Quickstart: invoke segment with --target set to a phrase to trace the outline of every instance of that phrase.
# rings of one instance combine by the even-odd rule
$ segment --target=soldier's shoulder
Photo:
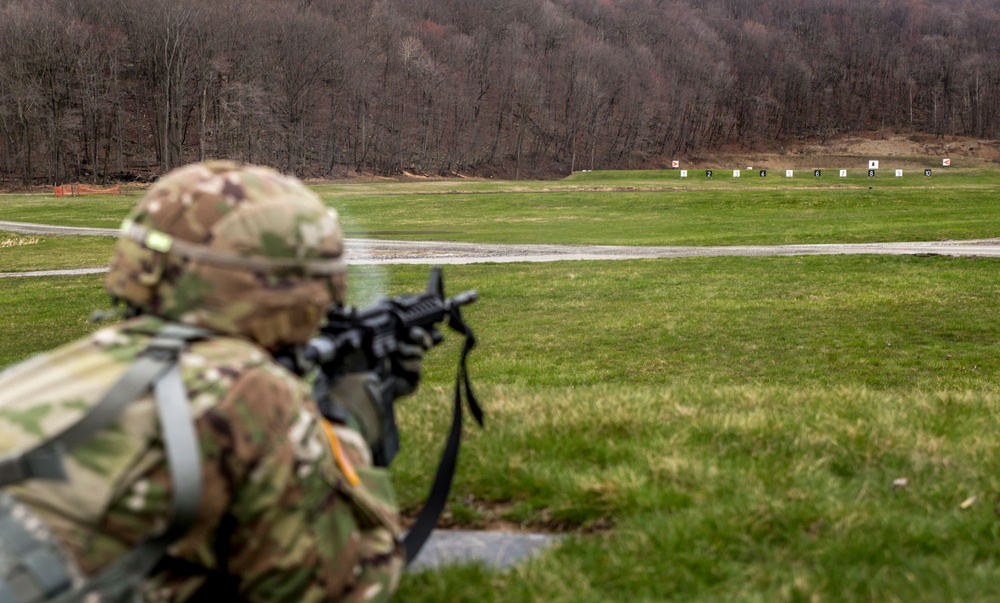
[[[182,356],[182,364],[195,368],[199,366],[210,367],[216,370],[241,372],[254,367],[269,367],[274,364],[272,357],[267,351],[248,339],[242,337],[204,331],[199,335],[194,335]],[[161,332],[167,324],[163,319],[153,316],[142,316],[119,326],[116,330],[124,337],[139,337],[146,342],[151,338]]]
[[[208,338],[193,342],[188,350],[188,354],[200,356],[206,362],[218,366],[247,367],[269,366],[275,363],[268,352],[247,339],[228,336],[213,336]]]
[[[296,408],[308,404],[310,389],[306,382],[276,362],[270,353],[247,339],[230,336],[214,336],[193,343],[181,357],[180,363],[184,379],[192,393],[192,400],[196,411],[204,411],[211,407],[218,407],[226,398],[234,396],[239,398],[241,407],[270,416],[276,406],[281,408],[283,412],[294,412]],[[289,419],[270,418],[280,423]],[[247,413],[239,412],[243,419]]]
[[[21,406],[55,400],[85,401],[110,387],[134,360],[135,354],[140,345],[140,336],[123,334],[117,327],[106,327],[92,334],[39,354],[9,367],[0,374],[0,407]]]

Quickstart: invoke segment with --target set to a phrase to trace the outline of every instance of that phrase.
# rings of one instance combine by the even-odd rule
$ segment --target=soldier
[[[348,413],[366,417],[364,423],[333,424],[319,415],[306,383],[273,361],[271,351],[305,343],[315,331],[329,303],[344,301],[346,268],[339,220],[302,183],[266,168],[212,162],[179,168],[158,180],[124,222],[105,287],[129,308],[127,320],[0,373],[0,484],[18,482],[0,491],[0,602],[145,600],[348,601],[386,601],[396,588],[403,565],[399,517],[387,471],[372,466],[370,448],[381,432],[377,409],[365,408],[366,394],[351,389],[368,379],[347,379],[330,394]],[[414,388],[427,341],[404,349]],[[94,411],[117,404],[123,411]]]

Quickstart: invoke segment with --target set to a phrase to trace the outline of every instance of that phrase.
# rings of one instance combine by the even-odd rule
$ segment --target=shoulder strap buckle
[[[23,453],[6,456],[0,460],[0,487],[33,478],[65,481],[67,477],[63,466],[62,459],[66,451],[65,447],[60,441],[50,441],[38,447]]]

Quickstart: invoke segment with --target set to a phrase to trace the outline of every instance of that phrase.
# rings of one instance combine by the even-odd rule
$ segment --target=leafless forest
[[[832,137],[847,131],[881,130],[996,138],[1000,127],[1000,2],[985,0],[0,0],[0,183],[17,186],[147,178],[189,161],[216,156],[266,164],[303,177],[334,177],[354,172],[390,175],[403,172],[537,178],[586,169],[657,166],[672,158],[739,143],[747,148],[806,137]]]

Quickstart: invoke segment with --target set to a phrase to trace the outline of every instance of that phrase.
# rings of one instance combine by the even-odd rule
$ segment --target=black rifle
[[[326,404],[328,386],[345,373],[374,372],[379,376],[380,386],[370,395],[381,405],[382,435],[372,451],[375,465],[388,466],[399,449],[399,437],[394,408],[395,398],[416,388],[418,376],[403,372],[394,357],[402,345],[411,344],[411,331],[415,328],[424,329],[431,337],[434,346],[444,338],[435,326],[448,317],[452,328],[471,338],[471,331],[461,319],[460,307],[478,300],[478,292],[470,290],[451,298],[444,298],[442,271],[438,266],[431,270],[426,292],[380,299],[365,309],[335,305],[328,309],[325,323],[320,328],[319,334],[311,339],[305,347],[279,355],[279,361],[301,375],[319,367],[313,393],[324,416],[342,422],[345,417],[340,409]]]
[[[402,344],[411,344],[411,331],[415,328],[426,330],[435,345],[443,339],[436,326],[447,318],[449,328],[466,336],[456,376],[452,427],[428,500],[404,541],[408,562],[412,560],[436,524],[446,502],[457,462],[462,423],[462,390],[477,424],[483,426],[483,413],[471,388],[467,370],[467,356],[477,343],[474,335],[462,318],[460,308],[478,299],[478,292],[471,290],[445,299],[441,269],[435,266],[431,269],[426,292],[380,299],[364,310],[336,305],[329,307],[325,323],[307,345],[293,350],[284,350],[275,356],[279,362],[301,376],[318,369],[314,390],[315,399],[324,415],[333,420],[344,421],[337,408],[325,403],[327,387],[347,372],[373,372],[379,374],[381,386],[371,394],[381,405],[383,434],[380,442],[372,450],[375,464],[387,467],[399,449],[399,436],[395,416],[394,401],[401,393],[415,389],[414,376],[401,372],[394,357]]]

